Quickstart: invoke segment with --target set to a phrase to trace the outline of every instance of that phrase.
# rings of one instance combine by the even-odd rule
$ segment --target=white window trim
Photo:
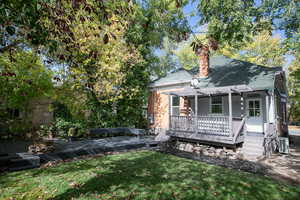
[[[249,107],[249,101],[259,101],[260,103],[260,113],[261,113],[259,117],[255,117],[258,118],[263,118],[263,114],[262,110],[263,112],[262,107],[262,99],[260,98],[251,98],[247,99],[247,106],[246,104],[247,108],[247,111],[246,109],[247,113],[246,113],[248,118],[249,116],[250,118]],[[252,117],[254,117],[253,115]]]
[[[222,108],[222,112],[220,113],[212,113],[212,97],[214,96],[210,96],[209,99],[209,115],[213,116],[217,116],[224,115],[224,98],[225,97],[221,96],[222,104],[221,102]],[[218,104],[213,104],[216,105],[220,105]]]
[[[173,108],[178,108],[179,112],[179,116],[180,114],[180,98],[178,95],[179,101],[179,105],[177,106],[173,106],[173,97],[177,97],[173,95],[171,97],[171,114],[173,117]]]

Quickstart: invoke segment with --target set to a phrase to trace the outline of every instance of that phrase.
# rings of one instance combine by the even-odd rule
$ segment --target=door
[[[255,99],[248,99],[247,102],[247,116],[246,127],[248,132],[258,132],[263,133],[263,116],[262,110],[261,99],[257,98]]]

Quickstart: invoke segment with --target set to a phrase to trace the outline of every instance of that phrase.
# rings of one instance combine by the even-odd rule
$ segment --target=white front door
[[[254,99],[248,99],[247,102],[247,114],[246,127],[248,132],[263,132],[263,115],[262,110],[261,99],[260,98],[256,98]]]

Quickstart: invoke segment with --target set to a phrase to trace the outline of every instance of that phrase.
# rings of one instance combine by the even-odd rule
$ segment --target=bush
[[[41,137],[52,137],[55,133],[56,130],[54,125],[52,124],[48,125],[41,125],[38,131],[37,132],[38,136]]]
[[[9,133],[14,137],[26,138],[26,133],[31,131],[32,129],[32,124],[24,120],[12,120],[9,122],[8,129]]]
[[[72,119],[72,116],[69,109],[68,110],[67,106],[59,102],[54,102],[53,105],[53,114],[55,119],[61,118],[66,119]]]
[[[54,124],[56,135],[60,137],[66,137],[70,136],[75,137],[82,137],[86,136],[86,125],[84,121],[68,121],[62,118],[57,118]]]

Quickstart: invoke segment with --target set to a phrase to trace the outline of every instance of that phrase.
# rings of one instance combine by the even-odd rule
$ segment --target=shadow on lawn
[[[244,173],[238,173],[231,170],[206,164],[180,158],[173,156],[160,153],[148,152],[141,152],[132,157],[122,157],[122,159],[111,159],[108,167],[105,163],[98,162],[109,169],[108,171],[98,174],[77,187],[68,189],[63,193],[51,198],[54,200],[77,198],[83,196],[91,196],[95,198],[102,198],[102,195],[108,195],[113,199],[122,199],[126,198],[130,199],[135,197],[141,199],[174,199],[178,198],[191,199],[246,199],[276,199],[296,199],[300,194],[300,190],[292,189],[286,190],[284,185],[277,184],[273,181],[265,178],[250,174]],[[83,164],[82,170],[93,167],[88,165]],[[70,170],[70,168],[65,168],[65,170]],[[93,172],[97,173],[97,169]]]

